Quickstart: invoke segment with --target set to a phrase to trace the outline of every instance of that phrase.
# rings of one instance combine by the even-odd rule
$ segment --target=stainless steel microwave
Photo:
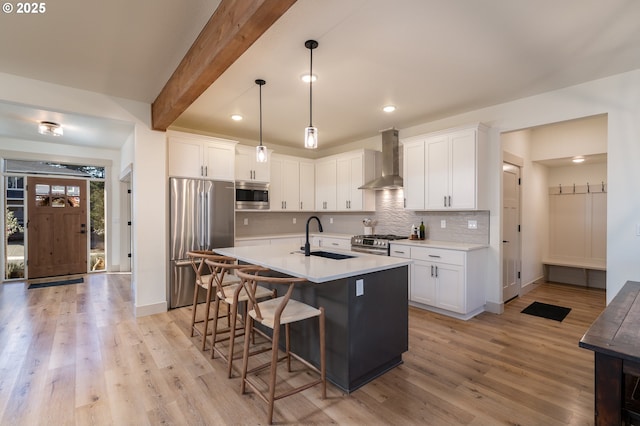
[[[236,210],[267,210],[270,208],[269,203],[269,184],[267,183],[247,182],[241,181],[236,183],[236,187],[235,191],[236,197]]]

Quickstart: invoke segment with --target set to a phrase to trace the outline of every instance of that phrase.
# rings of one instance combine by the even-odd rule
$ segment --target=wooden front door
[[[27,180],[28,214],[27,230],[28,248],[28,279],[65,275],[87,273],[87,186],[84,180],[46,178],[40,177],[29,177]]]

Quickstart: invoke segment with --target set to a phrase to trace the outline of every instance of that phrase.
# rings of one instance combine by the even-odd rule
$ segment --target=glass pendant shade
[[[310,149],[316,149],[318,146],[318,131],[316,127],[306,127],[305,130],[305,148]]]
[[[266,163],[268,160],[267,148],[263,145],[260,145],[256,146],[256,161],[259,163]]]

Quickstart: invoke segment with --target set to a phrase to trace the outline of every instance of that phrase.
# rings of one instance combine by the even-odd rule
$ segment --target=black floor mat
[[[74,284],[80,283],[84,282],[83,278],[77,278],[75,279],[70,279],[58,281],[46,282],[30,284],[28,287],[30,289],[48,287],[61,285]]]
[[[572,310],[570,308],[538,302],[534,302],[520,312],[531,315],[550,319],[561,322],[568,314]]]

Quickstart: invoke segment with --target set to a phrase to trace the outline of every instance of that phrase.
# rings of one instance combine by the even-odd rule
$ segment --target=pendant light
[[[259,96],[260,114],[259,140],[259,144],[256,148],[256,161],[259,163],[263,163],[267,162],[268,158],[267,148],[262,143],[262,95],[261,97],[262,86],[267,82],[262,79],[256,79],[255,82],[259,87],[259,91],[260,95]]]
[[[316,149],[318,145],[318,129],[312,125],[312,100],[313,62],[313,49],[318,48],[318,42],[314,40],[307,40],[305,43],[305,47],[309,49],[310,53],[310,69],[309,73],[310,79],[309,83],[310,95],[310,118],[309,127],[305,127],[305,148],[312,149]]]

